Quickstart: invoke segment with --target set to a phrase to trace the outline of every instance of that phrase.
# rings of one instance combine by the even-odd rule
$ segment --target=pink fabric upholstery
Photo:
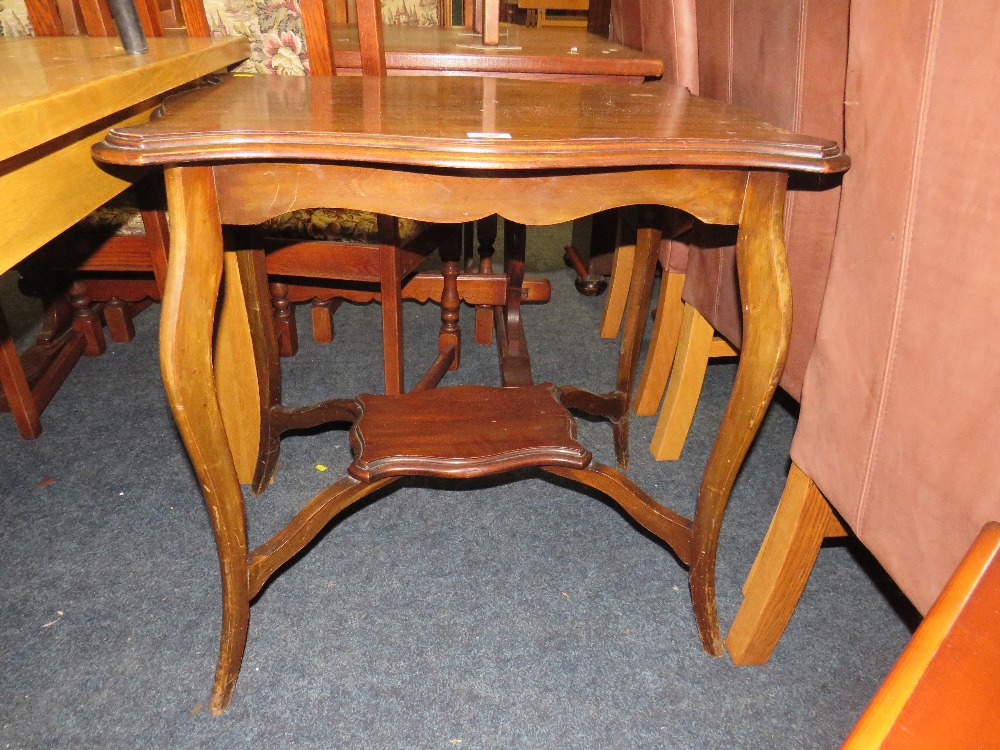
[[[740,0],[697,0],[697,27],[701,94],[750,107],[776,125],[841,142],[843,138],[843,102],[850,0]],[[813,343],[837,221],[839,189],[816,190],[816,183],[792,184],[786,207],[786,239],[793,292],[793,329],[788,361],[780,385],[794,397],[799,398],[806,365]],[[720,333],[738,346],[741,341],[741,313],[732,247],[717,249],[728,240],[714,231],[694,241],[708,248],[692,252],[688,262],[684,298],[698,309]]]
[[[1000,519],[1000,349],[993,327],[1000,318],[1000,283],[994,269],[1000,232],[1000,85],[1000,4],[937,0],[853,0],[847,101],[846,146],[854,165],[845,178],[839,225],[814,353],[805,378],[800,420],[792,449],[793,460],[807,473],[921,612],[926,611],[986,520]]]

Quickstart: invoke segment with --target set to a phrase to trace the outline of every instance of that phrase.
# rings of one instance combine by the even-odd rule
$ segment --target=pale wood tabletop
[[[0,65],[5,69],[0,94],[0,220],[4,227],[0,253],[0,272],[3,272],[125,188],[131,181],[96,165],[89,150],[113,124],[144,122],[162,94],[248,56],[248,45],[244,39],[149,39],[149,53],[136,56],[126,55],[115,38],[43,37],[0,41]],[[44,196],[45,210],[39,210],[40,196]]]

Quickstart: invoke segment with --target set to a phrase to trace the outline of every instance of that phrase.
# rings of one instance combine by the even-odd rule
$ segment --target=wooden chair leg
[[[398,225],[395,218],[378,214],[381,303],[385,388],[386,395],[398,395],[404,392],[402,313],[402,299],[401,295],[402,281],[399,257]]]
[[[715,331],[705,318],[691,304],[684,304],[680,333],[666,395],[650,446],[650,451],[656,460],[675,460],[680,457],[691,424],[701,391]]]
[[[635,254],[635,245],[622,245],[615,250],[611,274],[607,290],[607,296],[599,330],[600,337],[608,339],[617,337],[622,321],[629,292],[629,288]]]
[[[634,412],[641,416],[650,416],[656,413],[664,394],[679,341],[684,311],[684,305],[681,296],[686,274],[665,272],[662,275],[655,320],[651,340],[637,388],[634,403]]]
[[[793,463],[789,472],[783,493],[770,526],[743,588],[744,598],[727,636],[726,645],[735,664],[743,666],[763,664],[769,659],[801,596],[823,540],[831,536],[842,536],[847,533],[812,480]]]
[[[324,300],[316,297],[311,304],[311,318],[314,342],[321,344],[327,344],[333,341],[335,333],[333,315],[343,300],[335,299]]]
[[[615,391],[624,395],[623,411],[612,420],[613,433],[617,464],[622,471],[627,470],[629,463],[629,428],[633,387],[643,333],[647,321],[651,294],[657,261],[657,251],[661,238],[661,213],[659,207],[643,207],[629,283],[630,293],[623,317],[624,330],[621,337]]]
[[[285,357],[292,357],[297,353],[298,345],[297,325],[295,317],[294,306],[288,299],[288,287],[285,283],[270,283],[271,301],[273,312],[273,323],[280,356]]]
[[[26,439],[34,439],[41,434],[40,412],[29,387],[15,344],[11,336],[7,322],[2,310],[0,310],[0,386],[19,432]]]
[[[73,318],[72,327],[84,337],[85,343],[84,356],[99,356],[106,351],[106,342],[101,319],[86,292],[86,287],[84,283],[78,280],[73,283],[70,289],[70,297],[73,308]]]
[[[129,303],[112,297],[104,306],[103,315],[111,340],[117,343],[129,343],[135,338],[135,330],[132,313]]]
[[[480,273],[493,273],[492,258],[495,252],[495,243],[498,231],[498,217],[494,215],[479,220],[476,225],[478,242],[479,268]],[[491,306],[485,305],[476,306],[475,321],[475,340],[478,345],[490,345],[493,340],[493,310]]]

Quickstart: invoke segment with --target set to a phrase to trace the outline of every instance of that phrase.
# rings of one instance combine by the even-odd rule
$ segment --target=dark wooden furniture
[[[7,270],[127,187],[131,181],[97,167],[90,155],[90,145],[100,140],[113,122],[141,123],[166,92],[245,57],[248,47],[242,39],[213,40],[151,39],[149,52],[137,59],[124,54],[113,39],[51,37],[0,41],[0,56],[8,73],[0,89],[0,126],[5,135],[0,146],[0,186],[5,196],[2,213],[4,241],[0,246],[0,273]],[[84,350],[83,335],[66,327],[66,307],[51,311],[41,342],[20,359],[0,312],[0,382],[4,391],[0,409],[11,411],[21,435],[29,439],[41,434],[40,414]],[[44,195],[44,211],[37,210],[40,196]]]
[[[168,104],[165,116],[142,127],[115,130],[94,152],[99,159],[124,166],[164,165],[172,223],[170,267],[161,326],[161,364],[171,408],[205,493],[217,539],[223,583],[223,634],[211,708],[220,713],[230,701],[245,647],[251,601],[270,576],[297,553],[340,511],[405,474],[468,477],[531,465],[598,489],[671,547],[689,568],[692,599],[703,646],[711,655],[723,654],[714,597],[715,554],[722,517],[737,471],[762,419],[784,361],[791,317],[782,235],[782,210],[788,171],[837,172],[849,164],[836,145],[771,128],[746,111],[692,96],[681,87],[653,83],[642,88],[460,77],[298,79],[273,77],[228,78],[213,90],[192,92]],[[661,505],[615,469],[594,464],[574,438],[568,407],[612,418],[618,438],[627,433],[630,395],[660,239],[655,207],[643,212],[615,391],[597,395],[571,386],[533,387],[519,306],[521,269],[508,267],[507,303],[496,315],[506,388],[427,390],[429,379],[405,396],[332,400],[298,410],[281,404],[276,351],[259,308],[264,276],[259,252],[241,251],[224,263],[222,224],[250,225],[294,207],[331,204],[446,223],[473,220],[496,212],[520,224],[553,223],[628,204],[675,205],[709,223],[737,224],[747,334],[734,389],[705,473],[694,519],[683,518]],[[351,440],[357,450],[351,474],[317,495],[287,526],[259,548],[248,551],[243,497],[227,436],[233,423],[258,422],[261,436],[256,489],[266,487],[280,428],[331,421],[355,422]],[[216,337],[216,303],[225,265],[227,290],[241,289],[250,331],[221,320]],[[441,329],[454,332],[458,268],[445,265]],[[213,347],[241,365],[224,374],[213,368]],[[505,432],[478,416],[491,412],[516,418]],[[361,33],[378,36],[381,30],[369,3]],[[252,188],[265,174],[274,189],[265,196]],[[412,100],[435,114],[433,121],[414,115]],[[616,440],[620,465],[628,464],[624,441]]]

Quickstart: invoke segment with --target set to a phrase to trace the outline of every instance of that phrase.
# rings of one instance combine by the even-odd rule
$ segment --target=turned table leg
[[[219,714],[228,705],[241,666],[249,619],[247,544],[243,497],[223,423],[215,385],[212,354],[215,311],[223,270],[223,242],[213,176],[211,167],[168,168],[165,176],[171,209],[171,256],[161,315],[161,373],[174,418],[202,488],[216,540],[221,573],[223,606],[220,651],[210,709]]]
[[[715,599],[715,560],[723,514],[739,469],[764,417],[786,359],[791,325],[791,293],[786,265],[783,232],[784,205],[787,174],[775,172],[751,172],[745,194],[736,249],[739,280],[743,309],[744,340],[735,382],[700,487],[694,522],[694,540],[690,579],[692,600],[705,652],[721,657],[724,652]]]

